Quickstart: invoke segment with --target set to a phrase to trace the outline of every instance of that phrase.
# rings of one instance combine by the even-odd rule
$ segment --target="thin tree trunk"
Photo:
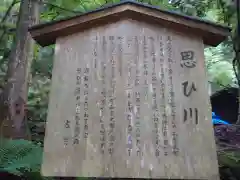
[[[21,95],[23,98],[25,103],[25,105],[28,99],[28,93],[29,85],[31,84],[31,80],[32,76],[31,75],[31,67],[34,56],[34,50],[35,42],[31,36],[30,33],[28,33],[27,42],[26,48],[28,53],[27,52],[26,60],[27,64],[26,67],[25,76],[25,80],[22,91],[22,95]],[[39,23],[40,11],[40,1],[42,0],[30,0],[30,4],[29,23],[29,27],[31,26]],[[31,136],[30,130],[27,125],[28,124],[26,116],[26,110],[25,112],[22,118],[23,118],[23,122],[26,127],[25,130],[27,131],[26,134],[28,135],[28,139],[32,138],[31,137]]]
[[[25,80],[28,80],[26,81],[25,82],[25,90],[24,95],[26,96],[26,100],[27,102],[28,86],[30,85],[31,81],[31,69],[32,61],[34,57],[34,50],[35,42],[33,38],[31,36],[29,32],[28,35],[28,54],[27,59],[28,64],[26,69]],[[30,27],[39,23],[40,13],[40,4],[41,0],[31,0],[30,3],[30,17],[29,15],[30,20],[29,27]]]
[[[8,69],[6,77],[6,83],[4,87],[2,99],[0,106],[0,123],[1,127],[0,132],[0,136],[17,139],[21,138],[25,139],[29,139],[29,134],[27,130],[26,122],[25,117],[25,107],[27,99],[28,80],[29,66],[30,68],[29,58],[32,58],[32,52],[29,56],[29,52],[33,50],[33,40],[31,40],[28,31],[28,27],[33,24],[36,20],[35,15],[36,10],[33,5],[38,1],[25,0],[21,1],[20,9],[17,26],[16,36],[9,59]]]

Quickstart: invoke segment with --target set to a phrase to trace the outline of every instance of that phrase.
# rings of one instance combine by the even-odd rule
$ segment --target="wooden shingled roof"
[[[230,28],[207,21],[202,20],[198,18],[187,16],[182,15],[174,12],[163,10],[156,7],[140,3],[133,1],[125,1],[110,5],[82,14],[66,19],[55,21],[49,23],[37,25],[30,28],[29,30],[33,38],[42,46],[47,46],[55,43],[57,38],[63,36],[67,36],[81,31],[90,28],[98,26],[117,21],[123,19],[131,19],[139,21],[144,21],[148,23],[158,24],[164,27],[174,29],[181,32],[194,34],[202,38],[206,45],[216,46],[222,42],[230,34],[231,30]]]

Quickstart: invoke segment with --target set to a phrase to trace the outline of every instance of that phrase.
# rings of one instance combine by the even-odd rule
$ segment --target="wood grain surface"
[[[99,27],[69,36],[57,39],[49,106],[44,147],[44,154],[42,168],[42,175],[49,176],[110,177],[115,178],[202,179],[219,180],[216,151],[211,120],[211,109],[209,101],[207,82],[204,63],[203,42],[200,38],[178,33],[165,28],[131,20],[123,20],[118,22]]]

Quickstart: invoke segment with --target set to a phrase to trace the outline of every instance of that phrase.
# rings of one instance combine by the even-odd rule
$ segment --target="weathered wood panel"
[[[100,27],[60,39],[57,42],[47,123],[42,171],[44,176],[75,176],[98,177],[149,178],[210,179],[214,180],[218,179],[218,169],[212,125],[207,83],[204,66],[203,44],[201,39],[173,32],[167,29],[151,26],[147,24],[128,20],[124,20],[119,22]]]

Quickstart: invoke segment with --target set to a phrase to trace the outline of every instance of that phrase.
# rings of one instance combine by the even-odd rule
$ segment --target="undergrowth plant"
[[[40,144],[34,143],[32,141],[24,140],[16,140],[6,139],[0,138],[0,172],[7,172],[14,175],[19,176],[25,180],[27,179],[38,180],[51,180],[55,178],[47,177],[42,177],[40,173],[40,171],[42,160],[43,149]],[[87,178],[78,177],[77,180],[82,180]]]
[[[10,173],[19,176],[24,177],[29,176],[27,177],[32,177],[31,179],[37,180],[38,179],[50,179],[41,177],[40,173],[40,169],[42,160],[42,153],[43,151],[41,146],[30,141],[24,140],[14,140],[0,138],[0,171],[2,171]]]

